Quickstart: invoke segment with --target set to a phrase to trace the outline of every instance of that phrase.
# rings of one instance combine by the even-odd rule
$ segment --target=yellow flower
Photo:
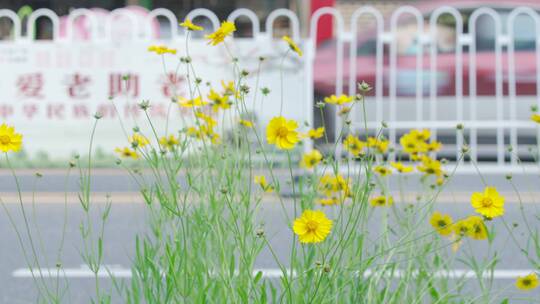
[[[213,45],[214,46],[224,41],[224,39],[236,30],[235,24],[232,22],[227,21],[223,21],[220,27],[214,33],[207,35],[205,35],[205,38],[210,39],[209,44]]]
[[[303,53],[302,52],[298,46],[291,38],[287,36],[283,36],[282,39],[283,40],[288,44],[291,50],[295,52],[296,52],[301,58]]]
[[[149,140],[144,136],[138,133],[134,133],[133,135],[129,137],[129,141],[134,148],[141,147],[143,147],[149,144]]]
[[[447,236],[451,234],[453,232],[452,227],[452,219],[450,215],[444,214],[440,214],[442,213],[435,211],[430,219],[430,223],[435,230],[441,235],[443,236]]]
[[[534,113],[533,113],[530,118],[532,121],[540,124],[540,114]]]
[[[176,54],[177,52],[177,50],[175,49],[171,49],[163,45],[151,45],[153,46],[149,46],[147,50],[150,52],[154,52],[159,55],[168,54],[166,53],[172,54]]]
[[[179,145],[179,140],[172,134],[167,137],[168,136],[164,136],[160,138],[159,142],[162,147],[170,150],[174,150],[174,147],[178,145]]]
[[[430,175],[441,176],[443,172],[442,170],[440,161],[436,160],[422,154],[421,158],[421,162],[422,163],[417,166],[418,171],[422,172],[426,175]]]
[[[522,277],[520,276],[516,279],[516,283],[515,284],[518,289],[526,291],[531,290],[536,288],[539,284],[538,276],[534,273]]]
[[[407,133],[400,138],[400,143],[405,153],[414,154],[424,153],[427,152],[427,144],[423,141],[419,140],[417,135],[411,133]]]
[[[387,140],[380,140],[374,137],[369,137],[367,141],[367,146],[371,148],[373,148],[379,153],[385,153],[388,149],[389,141]]]
[[[253,128],[253,122],[252,122],[248,120],[246,120],[240,119],[239,122],[242,126],[249,128]]]
[[[193,99],[189,99],[183,98],[182,99],[178,104],[182,107],[186,107],[188,108],[202,106],[207,105],[208,103],[202,100],[201,97],[197,97]]]
[[[139,156],[136,151],[129,148],[129,147],[126,147],[122,148],[116,148],[115,151],[116,152],[122,157],[129,158],[138,159],[139,157]]]
[[[349,181],[339,174],[335,176],[326,174],[320,178],[319,185],[319,191],[323,192],[327,196],[329,197],[336,193],[341,195],[342,191],[344,196],[350,196]]]
[[[325,214],[321,211],[317,210],[305,210],[301,216],[294,221],[293,228],[294,233],[298,235],[300,243],[318,243],[324,241],[330,232],[332,227],[332,220],[328,219]]]
[[[426,147],[428,152],[435,152],[440,151],[440,150],[442,147],[442,143],[438,141],[432,141],[431,143],[427,144],[427,146]]]
[[[16,152],[20,150],[22,145],[22,134],[16,133],[14,127],[6,125],[4,122],[0,127],[0,151],[7,152],[11,151]]]
[[[230,81],[226,83],[226,82],[222,80],[221,83],[222,86],[224,91],[223,94],[223,95],[228,96],[233,96],[237,99],[240,95],[240,91],[236,90],[234,81]]]
[[[273,118],[269,123],[267,127],[267,140],[269,144],[273,144],[280,149],[293,149],[296,144],[299,140],[299,135],[297,131],[298,125],[296,121],[292,120],[288,120],[281,116]]]
[[[392,173],[391,169],[388,168],[383,166],[375,166],[373,170],[380,175],[384,177],[385,176],[390,175]]]
[[[380,195],[382,196],[377,196],[372,198],[370,201],[370,205],[375,207],[384,206],[388,206],[392,205],[394,201],[392,196],[388,196]]]
[[[259,185],[264,192],[273,192],[274,190],[274,188],[270,185],[267,182],[265,176],[261,175],[262,176],[255,176],[254,179],[255,183]]]
[[[365,144],[365,143],[360,140],[356,137],[352,135],[349,134],[346,138],[343,143],[344,147],[344,149],[350,153],[354,156],[357,156],[361,154],[364,148]]]
[[[325,97],[324,100],[327,103],[332,104],[341,105],[352,102],[354,100],[354,96],[348,96],[343,94],[339,96],[334,95],[328,96],[330,97]]]
[[[231,105],[229,101],[229,99],[228,95],[222,95],[211,89],[207,97],[211,102],[212,100],[212,109],[215,113],[216,112],[221,108],[222,109],[229,109]]]
[[[217,121],[209,115],[206,114],[201,111],[196,111],[195,114],[196,117],[204,121],[207,125],[209,127],[209,131],[211,131],[212,128],[217,125]]]
[[[467,220],[470,228],[467,232],[467,236],[473,239],[477,240],[481,240],[486,239],[488,235],[487,233],[487,229],[482,218],[478,216],[471,216],[467,218]]]
[[[429,130],[427,129],[420,130],[416,129],[412,129],[409,134],[419,141],[426,141],[430,138],[431,134]]]
[[[320,127],[316,129],[310,129],[306,135],[312,139],[317,139],[323,137],[325,130],[325,128],[324,127]]]
[[[414,169],[413,167],[409,166],[402,165],[404,164],[400,162],[391,162],[390,165],[392,167],[398,171],[400,173],[408,173],[413,171]]]
[[[317,150],[316,149],[308,153],[305,153],[302,158],[301,165],[302,166],[306,168],[310,169],[316,166],[320,163],[323,158],[322,154]]]
[[[471,197],[471,203],[476,212],[490,219],[500,216],[504,214],[504,197],[500,195],[495,187],[486,187],[483,193],[479,192],[473,193]]]
[[[179,25],[191,31],[199,31],[203,30],[203,27],[199,26],[196,25],[191,22],[191,20],[186,18],[184,21],[185,22],[180,23]]]
[[[469,232],[472,228],[470,224],[471,224],[467,219],[463,219],[458,221],[453,225],[453,230],[456,235],[460,238],[469,234]]]
[[[339,200],[335,197],[328,197],[326,198],[322,198],[318,200],[319,203],[324,206],[328,206],[335,205],[339,203]]]
[[[192,136],[190,137],[195,137],[199,139],[201,139],[203,136],[203,134],[200,129],[199,129],[195,127],[191,126],[192,127],[188,127],[186,131],[187,135]]]

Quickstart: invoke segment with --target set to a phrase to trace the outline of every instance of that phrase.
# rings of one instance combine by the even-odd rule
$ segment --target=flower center
[[[288,129],[285,127],[280,127],[277,132],[279,137],[286,137],[288,133]]]
[[[483,207],[490,207],[494,204],[493,203],[492,199],[488,197],[485,197],[482,199],[482,203]]]
[[[310,232],[311,233],[316,231],[318,227],[318,223],[314,221],[308,221],[306,225],[308,232]]]
[[[5,135],[1,136],[0,137],[0,143],[4,145],[6,145],[10,143],[11,142],[11,138],[9,136]]]
[[[437,224],[438,224],[439,227],[446,227],[447,224],[446,221],[442,220],[439,220]]]
[[[527,286],[531,284],[531,280],[527,279],[524,279],[522,282],[523,285]]]

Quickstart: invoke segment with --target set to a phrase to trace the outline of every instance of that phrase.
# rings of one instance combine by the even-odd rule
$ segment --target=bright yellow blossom
[[[217,121],[212,117],[209,115],[208,115],[201,111],[196,111],[195,114],[195,116],[205,122],[210,129],[211,129],[217,125]]]
[[[426,147],[428,152],[439,152],[442,147],[442,143],[438,141],[433,141],[429,143],[428,143]]]
[[[417,130],[419,129],[412,129],[409,134],[419,141],[423,141],[425,142],[430,139],[431,133],[428,129]]]
[[[228,95],[224,94],[222,95],[211,89],[207,97],[211,102],[212,100],[212,109],[215,113],[216,112],[220,109],[229,109],[231,105]]]
[[[203,30],[203,27],[201,26],[196,25],[191,22],[191,20],[186,18],[184,21],[185,22],[180,23],[179,25],[191,31],[199,31]]]
[[[427,145],[425,141],[418,140],[418,138],[415,134],[409,133],[407,133],[400,138],[400,143],[405,153],[414,154],[419,154],[427,152]]]
[[[312,151],[304,154],[302,158],[301,165],[303,167],[310,169],[316,166],[320,163],[323,158],[323,155],[317,150],[315,149]]]
[[[470,224],[471,224],[467,219],[463,219],[458,221],[452,226],[455,234],[460,238],[464,236],[468,236],[472,228]]]
[[[384,177],[385,176],[390,175],[392,172],[393,171],[389,168],[382,166],[377,166],[373,168],[373,171]]]
[[[312,139],[317,139],[323,137],[325,130],[325,128],[324,127],[320,127],[316,129],[310,129],[307,134],[308,137]]]
[[[332,220],[328,219],[325,214],[321,211],[317,210],[305,210],[301,216],[294,221],[293,228],[294,233],[298,235],[300,243],[318,243],[324,241],[329,234],[333,225]]]
[[[248,120],[240,119],[239,122],[239,124],[247,128],[253,128],[254,125],[253,122],[252,122]]]
[[[287,36],[283,36],[282,39],[283,40],[289,45],[290,49],[296,53],[301,57],[302,57],[302,51],[298,46],[291,38]]]
[[[438,211],[434,212],[430,220],[430,223],[435,230],[442,236],[446,236],[450,235],[453,231],[452,226],[452,221],[453,223],[451,216],[446,214],[442,214]]]
[[[193,99],[191,99],[181,98],[180,102],[179,103],[178,102],[179,106],[188,108],[195,107],[203,106],[208,104],[208,103],[202,100],[201,97],[197,97]]]
[[[441,176],[443,172],[440,161],[431,158],[425,155],[421,155],[421,162],[417,167],[418,170],[426,175],[430,175]]]
[[[370,199],[370,205],[374,207],[377,207],[388,206],[392,205],[394,201],[392,196],[388,196],[380,195],[382,196],[377,196]]]
[[[267,140],[269,144],[273,144],[280,149],[287,149],[285,150],[293,149],[297,142],[300,140],[298,132],[296,130],[298,126],[297,122],[293,120],[288,120],[281,116],[273,118],[269,123],[267,127]]]
[[[490,219],[500,216],[504,215],[504,197],[500,195],[495,187],[486,187],[483,192],[476,192],[472,194],[471,199],[471,203],[476,212]]]
[[[223,21],[220,27],[214,33],[207,35],[205,35],[205,38],[210,39],[209,44],[213,45],[214,46],[224,41],[224,39],[236,30],[235,24],[232,22],[227,21]]]
[[[515,284],[518,289],[526,291],[534,289],[539,285],[539,281],[538,277],[535,273],[531,273],[528,275],[523,277],[519,276],[518,277]]]
[[[540,124],[540,114],[534,113],[530,116],[530,120],[532,120],[532,121],[537,123]]]
[[[344,149],[354,156],[358,156],[362,153],[365,146],[365,145],[366,144],[356,137],[350,134],[346,137],[346,138],[343,143],[344,147]]]
[[[487,229],[482,218],[478,216],[471,216],[466,219],[468,223],[470,228],[467,232],[467,236],[473,239],[477,240],[481,240],[486,239],[488,235],[487,233]]]
[[[408,173],[413,171],[415,169],[411,166],[407,166],[400,162],[391,162],[390,165],[392,167],[398,171],[400,173]]]
[[[144,136],[138,133],[134,133],[133,135],[129,137],[129,141],[134,148],[141,147],[143,147],[149,144],[149,139]]]
[[[115,151],[116,152],[122,157],[136,159],[140,158],[139,157],[138,153],[134,150],[133,150],[128,147],[123,147],[125,148],[116,148]]]
[[[371,148],[375,149],[375,152],[381,153],[385,153],[388,150],[389,142],[388,140],[380,139],[373,137],[369,137],[367,140],[367,145],[370,149]]]
[[[349,180],[344,178],[342,175],[335,175],[325,174],[320,178],[319,183],[319,191],[323,192],[327,197],[333,196],[333,194],[337,194],[345,196],[350,196],[350,191]]]
[[[175,146],[179,145],[179,139],[172,134],[168,136],[169,137],[165,136],[161,137],[159,141],[160,145],[164,148],[171,150],[171,151],[174,150]]]
[[[169,48],[163,45],[151,45],[153,46],[149,46],[147,50],[150,52],[153,52],[159,55],[167,54],[173,54],[173,55],[177,53],[177,51],[178,50]]]
[[[22,134],[16,133],[14,127],[6,125],[4,122],[0,127],[0,150],[3,152],[7,152],[11,151],[16,152],[20,150],[22,145]]]
[[[221,83],[221,84],[223,88],[223,95],[228,96],[234,96],[235,98],[239,98],[240,94],[241,93],[237,90],[236,90],[234,81],[230,81],[226,82],[222,80]]]
[[[328,206],[335,205],[339,204],[339,202],[338,198],[334,197],[329,197],[325,198],[322,198],[318,200],[319,204],[323,205],[324,206]]]
[[[255,176],[254,179],[255,183],[259,185],[264,192],[272,192],[274,191],[274,187],[267,183],[266,177],[263,175],[259,175],[261,176]]]
[[[324,98],[324,102],[331,104],[341,105],[352,102],[354,100],[354,96],[348,96],[343,94],[339,96],[333,95],[329,96]]]

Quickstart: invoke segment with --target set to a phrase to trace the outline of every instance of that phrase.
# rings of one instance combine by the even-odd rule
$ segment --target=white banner
[[[171,104],[171,98],[178,96],[190,98],[185,64],[179,61],[186,53],[185,39],[176,41],[126,42],[121,43],[28,41],[6,42],[0,44],[0,120],[15,126],[24,137],[24,149],[31,154],[41,150],[47,152],[52,158],[66,156],[74,152],[83,153],[87,151],[94,113],[99,112],[103,117],[97,126],[96,145],[111,153],[118,146],[126,146],[127,142],[119,123],[119,117],[131,134],[131,127],[138,126],[148,137],[152,137],[144,114],[136,105],[143,100],[149,100],[151,107],[149,112],[160,136],[164,135],[168,109],[170,106],[169,133],[174,132],[188,124],[182,117],[192,117],[191,109],[182,109],[176,104]],[[304,63],[291,52],[281,65],[287,46],[280,40],[256,39],[232,39],[227,42],[228,50],[224,45],[210,46],[206,41],[194,39],[188,45],[197,76],[202,79],[202,93],[206,96],[210,88],[222,91],[221,81],[234,81],[231,54],[239,59],[238,68],[248,71],[247,84],[251,89],[246,99],[247,108],[255,113],[259,130],[274,116],[280,114],[281,88],[283,83],[283,115],[304,122],[310,110],[304,103],[306,99],[305,92]],[[167,54],[163,57],[147,51],[149,45],[164,44],[179,51],[176,55]],[[260,91],[264,86],[270,89],[268,96],[263,96]],[[258,74],[259,56],[267,58],[261,64]],[[236,110],[230,109],[231,115],[236,116]],[[257,92],[255,100],[257,77],[259,77]],[[118,110],[118,116],[113,106],[113,101]]]

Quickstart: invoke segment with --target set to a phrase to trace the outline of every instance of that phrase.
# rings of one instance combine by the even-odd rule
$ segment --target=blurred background
[[[390,125],[395,129],[383,132],[394,142],[406,126],[421,124],[426,121],[447,121],[443,124],[428,125],[445,145],[441,155],[455,160],[460,142],[455,136],[454,127],[456,122],[486,120],[480,127],[465,130],[465,138],[475,146],[479,159],[505,163],[513,157],[504,147],[511,145],[522,160],[534,160],[527,145],[536,144],[536,130],[519,122],[527,119],[537,105],[538,78],[537,65],[538,60],[535,15],[540,9],[540,3],[534,0],[502,1],[479,0],[433,1],[271,0],[201,1],[135,0],[123,1],[75,1],[43,0],[29,1],[1,0],[0,7],[14,12],[21,21],[21,36],[46,42],[54,38],[63,39],[70,37],[81,42],[108,37],[107,26],[114,28],[110,37],[115,45],[129,37],[175,44],[176,31],[167,16],[158,14],[147,26],[143,26],[155,8],[165,8],[179,21],[196,9],[207,8],[221,21],[235,14],[236,38],[247,38],[246,46],[254,46],[250,56],[266,51],[262,44],[249,43],[255,29],[268,33],[266,21],[275,10],[288,9],[298,17],[299,44],[308,51],[305,57],[290,66],[301,83],[286,92],[287,99],[302,99],[303,109],[296,104],[289,107],[292,116],[316,127],[322,125],[321,111],[305,108],[331,94],[355,94],[355,83],[366,80],[374,89],[369,94],[376,100],[368,106],[371,133],[376,132],[380,121],[406,121]],[[28,46],[17,49],[8,43],[14,32],[10,18],[0,18],[0,35],[3,40],[3,62],[18,63],[25,60],[13,54],[33,54],[27,52]],[[293,26],[287,17],[274,18],[272,35],[276,39],[286,34],[291,35]],[[19,97],[4,90],[0,97],[0,117],[7,119],[19,112],[4,101]],[[323,112],[331,141],[341,122],[332,107]],[[30,74],[16,81],[27,86],[46,86],[46,76]],[[89,9],[98,21],[95,25],[85,16],[68,19],[69,14],[81,8]],[[311,33],[314,12],[326,7],[339,15],[337,19],[327,12],[316,19],[317,30]],[[154,98],[144,86],[142,79],[135,98]],[[48,51],[44,49],[35,65],[42,63],[47,56],[62,56],[59,51]],[[75,72],[71,81],[80,87],[90,80]],[[239,8],[248,8],[257,22],[256,28],[249,16],[234,11]],[[210,19],[199,16],[196,21],[207,29],[213,27]],[[67,103],[61,96],[53,97],[56,89],[43,100]],[[59,19],[54,22],[39,9],[50,9]],[[0,86],[10,87],[11,76],[4,74],[1,79]],[[37,11],[41,12],[28,30],[28,18]],[[352,132],[358,132],[359,115],[353,117]],[[264,123],[268,118],[254,109],[255,115]],[[43,110],[43,115],[60,112],[57,108]],[[125,21],[135,20],[140,26],[136,29]],[[514,129],[500,128],[506,120]],[[108,90],[104,82],[96,91]],[[136,69],[151,69],[149,63]],[[296,117],[296,113],[308,113],[306,117]],[[196,33],[193,38],[202,38],[204,33]],[[132,15],[127,19],[123,18],[120,12]],[[27,69],[13,65],[14,71]],[[369,6],[371,11],[358,12]],[[68,70],[75,66],[65,63]],[[91,101],[105,99],[105,95]],[[272,43],[270,48],[276,48],[277,43]],[[283,54],[266,54],[278,57]],[[22,109],[26,114],[32,109]],[[311,64],[313,70],[305,70]]]

